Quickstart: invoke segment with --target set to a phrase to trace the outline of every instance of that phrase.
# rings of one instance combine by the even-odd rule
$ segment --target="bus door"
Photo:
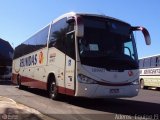
[[[65,82],[66,94],[70,95],[74,95],[75,91],[75,36],[74,31],[72,32],[70,32],[66,34],[66,39],[65,43],[66,49],[65,70]]]

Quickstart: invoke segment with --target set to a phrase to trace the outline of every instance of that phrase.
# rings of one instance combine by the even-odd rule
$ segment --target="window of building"
[[[150,58],[145,58],[144,61],[144,68],[149,68],[150,66]]]
[[[156,57],[151,57],[150,59],[151,67],[156,67]]]
[[[157,59],[157,66],[160,66],[160,56],[158,56]]]
[[[140,59],[139,62],[139,67],[141,70],[144,66],[143,67],[144,63],[143,65],[144,59]]]

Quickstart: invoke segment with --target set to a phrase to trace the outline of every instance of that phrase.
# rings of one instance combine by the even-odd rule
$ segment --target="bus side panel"
[[[74,60],[68,56],[66,56],[66,60],[65,75],[65,82],[66,94],[70,95],[74,95],[75,93],[75,60]]]
[[[34,55],[34,59],[31,60],[31,65],[23,67],[23,71],[21,71],[21,75],[20,73],[22,85],[24,85],[36,88],[43,89],[47,90],[47,79],[46,81],[47,77],[46,73],[47,56],[47,48],[43,48],[43,49],[36,51],[38,52],[33,52],[33,53],[29,55],[29,57],[31,56],[33,57]]]
[[[144,68],[146,69],[141,69],[140,72],[140,79],[143,79],[144,81],[144,86],[149,87],[160,87],[160,69],[158,68]]]
[[[47,86],[46,82],[45,82],[38,80],[37,80],[30,78],[22,76],[21,79],[22,85],[29,86],[30,87],[42,89],[47,90]]]
[[[52,48],[49,48],[48,53],[48,63],[47,68],[48,74],[53,73],[55,75],[56,83],[58,87],[58,92],[64,94],[65,94],[65,78],[64,80],[65,73],[64,68],[65,70],[65,54],[60,51],[54,47],[50,47]]]
[[[47,89],[47,74],[46,70],[47,58],[47,48],[45,48],[40,50],[39,50],[30,54],[24,56],[14,60],[13,63],[12,75],[13,75],[12,79],[14,83],[17,83],[17,75],[21,76],[20,77],[21,84],[26,86],[38,88],[43,89]]]
[[[57,49],[53,47],[51,48],[49,48],[48,55],[48,61],[47,70],[49,73],[47,74],[52,73],[54,73],[56,80],[59,94],[60,93],[70,95],[74,95],[74,89],[69,88],[71,87],[75,87],[70,83],[73,82],[74,84],[74,76],[71,76],[70,73],[73,74],[72,73],[74,74],[74,71],[69,69],[70,70],[66,70],[66,64],[68,65],[68,62],[71,62],[71,64],[75,62],[71,61],[71,59],[67,60],[67,62],[66,62],[66,58],[65,54],[60,51]],[[69,64],[70,67],[70,63]],[[67,73],[68,71],[69,73]]]

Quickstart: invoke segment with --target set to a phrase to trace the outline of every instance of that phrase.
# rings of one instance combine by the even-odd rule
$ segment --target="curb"
[[[53,118],[51,118],[45,115],[44,115],[38,111],[32,108],[31,108],[19,103],[17,103],[12,99],[6,97],[0,96],[0,120],[56,120]]]

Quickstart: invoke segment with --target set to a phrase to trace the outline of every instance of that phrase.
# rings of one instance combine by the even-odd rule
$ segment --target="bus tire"
[[[21,84],[21,79],[20,75],[17,75],[17,80],[18,88],[20,89],[24,89],[26,87],[22,85]]]
[[[58,89],[56,82],[54,78],[50,77],[49,80],[48,90],[49,98],[50,98],[54,100],[58,100],[59,96]]]
[[[157,87],[157,90],[160,91],[160,87]]]
[[[17,75],[17,84],[19,89],[22,89],[23,88],[21,84],[21,82],[20,75]]]
[[[144,86],[144,80],[142,78],[140,81],[140,88],[142,89],[146,88]]]

